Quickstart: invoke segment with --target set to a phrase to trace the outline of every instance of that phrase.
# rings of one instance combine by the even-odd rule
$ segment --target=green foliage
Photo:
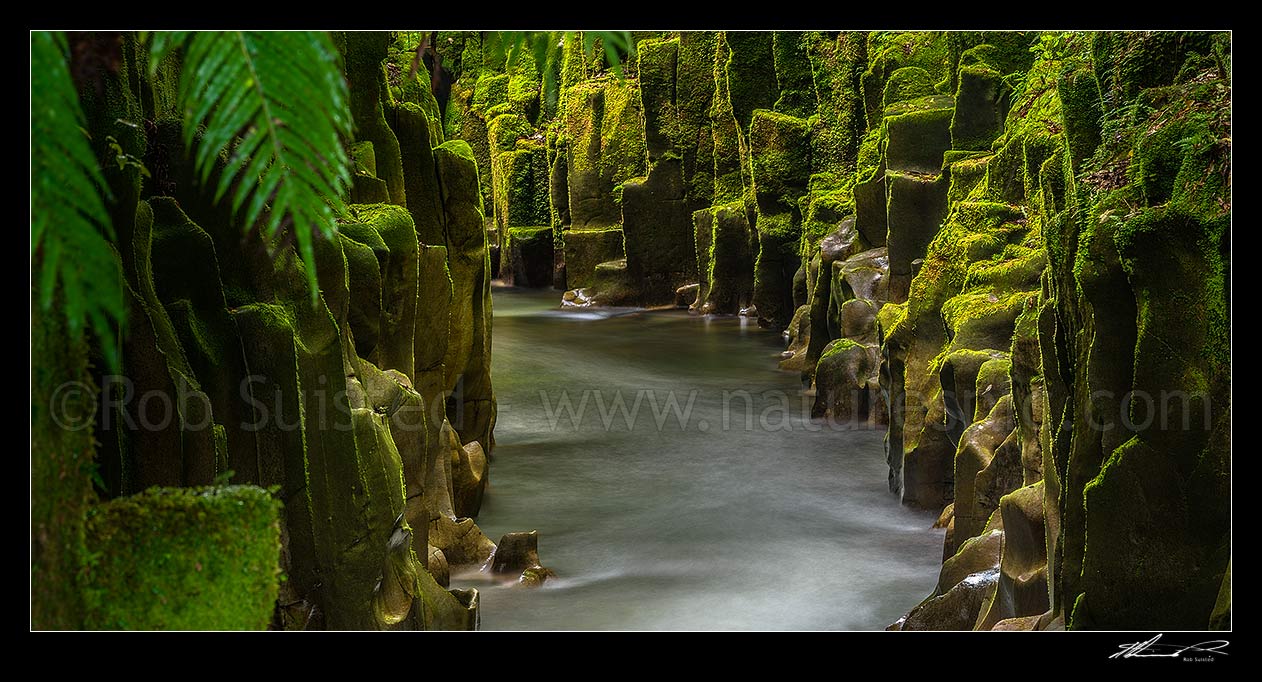
[[[241,32],[155,33],[151,53],[151,71],[172,48],[185,49],[177,103],[183,112],[185,144],[192,147],[197,136],[195,162],[202,181],[207,183],[226,149],[231,151],[216,186],[216,201],[232,190],[232,207],[250,230],[259,222],[265,238],[273,242],[285,226],[291,228],[306,270],[313,305],[318,295],[312,235],[331,239],[338,216],[346,214],[343,199],[351,183],[350,161],[342,141],[351,135],[348,88],[342,73],[340,55],[326,32]],[[264,208],[271,205],[264,221]]]
[[[101,194],[108,192],[82,126],[83,116],[67,66],[65,37],[60,33],[37,31],[31,34],[32,217],[31,228],[32,258],[41,261],[38,283],[40,307],[50,310],[58,283],[64,294],[64,309],[69,336],[77,337],[86,321],[100,341],[107,362],[115,369],[118,365],[118,349],[112,325],[121,324],[125,314],[120,265],[108,241],[114,236]]]
[[[527,51],[532,57],[536,67],[542,75],[544,94],[550,107],[555,106],[558,95],[558,77],[565,47],[568,42],[581,40],[584,53],[590,56],[594,56],[596,41],[600,41],[608,65],[618,79],[622,78],[622,61],[635,53],[631,32],[626,31],[541,32],[533,31],[496,31],[497,40],[488,41],[494,63],[516,64],[518,56]]]

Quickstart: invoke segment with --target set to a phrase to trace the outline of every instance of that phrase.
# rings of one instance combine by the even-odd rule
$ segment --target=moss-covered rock
[[[846,175],[856,171],[860,144],[867,129],[867,123],[861,80],[867,65],[867,36],[865,32],[847,31],[836,34],[804,33],[799,41],[806,43],[817,106],[816,115],[810,118],[813,171]]]
[[[628,274],[634,286],[638,287],[644,304],[661,304],[671,301],[677,287],[694,282],[697,276],[692,216],[686,200],[681,163],[676,159],[663,159],[652,166],[644,181],[630,180],[623,184],[622,219]]]
[[[885,423],[884,405],[880,398],[878,374],[880,368],[879,349],[876,344],[866,344],[843,338],[830,343],[824,350],[815,369],[815,382],[816,396],[812,411],[812,417],[828,417],[833,424],[863,425]]]
[[[886,241],[889,259],[890,298],[893,302],[902,302],[907,300],[916,261],[925,258],[928,248],[935,238],[947,213],[946,196],[949,182],[945,175],[924,175],[892,171],[887,173],[888,195],[887,213],[888,235]]]
[[[752,298],[754,281],[754,258],[752,250],[752,236],[743,204],[736,202],[693,214],[702,291],[699,297],[701,311],[708,314],[734,314],[748,306]]]
[[[775,72],[775,57],[772,32],[725,32],[724,39],[729,50],[725,65],[728,94],[736,121],[742,130],[750,130],[755,110],[772,108],[779,95]]]
[[[883,125],[885,129],[885,162],[888,170],[897,171],[938,174],[942,168],[944,152],[952,147],[950,127],[954,109],[954,98],[940,96],[930,96],[901,102],[886,108]]]
[[[337,41],[343,52],[345,71],[351,96],[349,103],[357,140],[373,142],[378,177],[387,183],[390,203],[407,206],[405,183],[399,141],[388,125],[384,114],[383,103],[387,97],[383,60],[387,59],[388,34],[380,32],[345,32]]]
[[[1007,94],[1001,73],[983,63],[960,67],[958,75],[958,87],[955,93],[956,104],[950,127],[952,149],[960,150],[989,150],[992,144],[1002,133],[1006,114]]]
[[[85,626],[92,629],[149,630],[220,630],[265,629],[271,619],[279,581],[280,533],[279,520],[280,504],[265,491],[249,485],[220,488],[155,488],[136,496],[120,498],[95,508],[88,515],[87,537],[93,557],[87,570]]]
[[[567,91],[563,122],[568,145],[568,170],[567,185],[572,228],[577,229],[604,229],[620,223],[620,208],[615,198],[614,188],[629,179],[644,176],[646,156],[640,118],[640,98],[631,83],[612,80],[593,80],[576,84]],[[546,224],[546,219],[528,224]]]
[[[624,258],[623,233],[620,227],[600,230],[569,230],[563,233],[566,286],[571,289],[592,286],[595,268],[600,263]]]
[[[502,262],[500,270],[501,278],[517,286],[534,287],[550,286],[552,282],[553,258],[553,234],[550,226],[539,226],[535,227],[514,227],[507,230],[505,237],[505,244],[501,253]]]
[[[929,32],[882,32],[871,32],[867,37],[866,51],[868,56],[867,68],[862,77],[862,89],[869,125],[880,120],[882,103],[886,82],[895,71],[905,67],[918,67],[927,72],[934,82],[946,80],[950,69],[947,36],[941,33]]]
[[[797,202],[806,192],[810,177],[809,152],[809,129],[803,120],[766,110],[759,110],[753,113],[749,139],[758,216],[757,232],[760,244],[755,269],[754,303],[762,323],[782,329],[788,323],[793,313],[792,284],[794,274],[800,265],[797,249],[802,222]]]
[[[548,225],[550,221],[550,207],[548,197],[550,170],[544,145],[537,141],[518,142],[512,150],[495,153],[492,165],[492,181],[496,224],[501,233],[509,227]],[[496,119],[497,122],[513,115],[503,115]]]
[[[817,34],[808,32],[773,32],[772,37],[773,57],[778,95],[773,107],[775,111],[798,117],[805,118],[815,111],[817,100],[813,78],[814,74],[809,54],[810,46],[822,37]]]
[[[917,67],[905,67],[896,70],[890,74],[885,84],[881,102],[883,108],[895,103],[919,98],[935,94],[933,78],[924,69]]]

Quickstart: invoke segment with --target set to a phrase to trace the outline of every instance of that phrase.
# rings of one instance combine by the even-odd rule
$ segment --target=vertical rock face
[[[270,627],[356,629],[474,628],[477,624],[477,594],[444,589],[448,568],[483,564],[496,548],[473,524],[486,488],[496,409],[491,380],[491,266],[477,143],[447,141],[429,81],[405,70],[416,47],[383,33],[336,35],[351,85],[355,171],[351,206],[335,238],[314,244],[320,295],[312,305],[303,263],[290,246],[273,257],[193,182],[177,121],[165,119],[151,129],[144,152],[159,173],[153,182],[138,184],[126,222],[124,271],[129,284],[130,332],[123,344],[124,372],[145,389],[179,397],[176,418],[160,429],[134,429],[136,404],[106,403],[96,437],[111,445],[100,451],[110,496],[124,496],[102,508],[94,527],[114,546],[135,529],[128,514],[151,508],[174,524],[203,504],[212,515],[228,510],[197,497],[124,497],[154,484],[185,488],[227,482],[273,486],[275,501],[256,487],[225,495],[263,496],[252,524],[268,530],[213,546],[265,556],[249,594],[270,604],[200,626],[260,627],[276,600]],[[524,75],[514,72],[503,100],[515,109],[489,117],[486,172],[494,176],[495,217],[507,231],[523,223],[544,225],[543,279],[550,275],[552,241],[547,198],[548,166],[543,143],[522,133],[521,122],[539,109],[537,74],[533,101]],[[98,598],[100,589],[132,590],[126,585],[92,587],[87,609],[92,627],[182,627],[207,606],[165,593],[165,583],[149,589],[170,607],[142,610],[148,596],[121,612]],[[51,566],[82,550],[82,523],[74,546],[40,548],[40,561]],[[136,71],[144,90],[163,91],[172,75],[161,69],[151,82]],[[147,562],[149,544],[110,561]],[[464,101],[470,120],[496,106]],[[34,514],[35,533],[58,516]],[[52,625],[66,620],[50,610],[38,621]],[[121,96],[135,97],[122,81],[112,85]],[[286,575],[277,599],[275,569]]]
[[[988,628],[1203,626],[1224,583],[1230,439],[1228,314],[1229,122],[1222,114],[1230,100],[1230,47],[1224,35],[996,32],[766,33],[681,32],[640,40],[632,79],[620,82],[605,75],[606,65],[567,42],[556,119],[538,118],[549,146],[551,217],[566,287],[590,289],[566,300],[652,304],[672,301],[676,287],[696,281],[695,313],[752,314],[792,339],[782,366],[813,382],[815,416],[888,426],[889,487],[909,506],[954,510],[946,556],[971,556],[903,626]],[[540,231],[536,256],[527,256],[525,233],[513,247],[511,275],[517,283],[542,283],[547,255]],[[1176,412],[1175,424],[1158,422],[1163,410]]]

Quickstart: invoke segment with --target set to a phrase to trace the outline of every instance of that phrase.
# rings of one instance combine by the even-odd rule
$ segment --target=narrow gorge
[[[110,630],[1231,630],[1231,34],[1209,32],[857,31],[158,33],[53,33],[32,31],[31,629]],[[100,214],[100,221],[76,232],[67,223]]]

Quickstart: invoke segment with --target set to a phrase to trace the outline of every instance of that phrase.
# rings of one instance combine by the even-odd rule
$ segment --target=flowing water
[[[500,585],[477,576],[456,577],[452,586],[477,586],[481,592],[483,630],[883,629],[931,592],[940,565],[942,532],[931,528],[934,516],[905,509],[887,490],[881,429],[845,429],[811,420],[797,374],[776,369],[781,339],[743,318],[705,319],[683,311],[557,310],[558,292],[497,288],[494,293],[493,379],[499,404],[494,461],[478,525],[495,541],[507,531],[538,529],[541,561],[558,575],[536,590]]]

